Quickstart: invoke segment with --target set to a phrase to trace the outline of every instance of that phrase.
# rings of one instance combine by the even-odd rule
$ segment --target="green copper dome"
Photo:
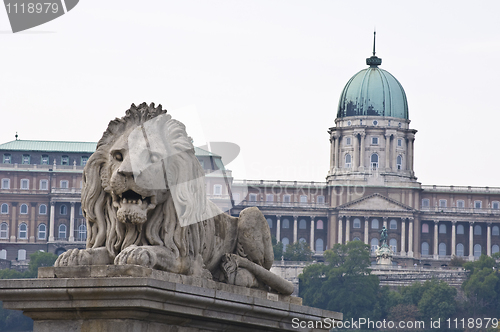
[[[339,102],[337,118],[356,116],[382,116],[409,119],[408,114],[408,106],[405,92],[402,86],[395,77],[385,70],[378,68],[382,61],[375,55],[365,60],[370,67],[359,72],[352,77],[343,89]]]

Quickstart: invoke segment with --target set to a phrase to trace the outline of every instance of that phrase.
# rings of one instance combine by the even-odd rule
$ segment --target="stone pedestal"
[[[224,284],[204,279],[168,273],[133,265],[117,266],[111,265],[56,268],[39,268],[39,279],[0,280],[0,299],[6,309],[23,310],[24,314],[34,319],[34,332],[99,332],[103,331],[142,332],[256,331],[328,331],[333,321],[342,320],[342,314],[304,306],[300,298],[280,295],[263,291]],[[311,327],[311,322],[322,321],[324,329]],[[319,327],[320,323],[313,323]]]

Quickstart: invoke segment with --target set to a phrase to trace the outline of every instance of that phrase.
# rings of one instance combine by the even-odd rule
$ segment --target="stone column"
[[[29,229],[29,242],[35,242],[36,236],[36,224],[35,220],[36,216],[36,208],[37,204],[36,202],[32,202],[30,203],[31,207],[30,224],[28,231]]]
[[[397,153],[396,149],[397,145],[397,138],[395,135],[392,140],[391,146],[392,158],[393,159],[392,162],[393,165],[392,166],[394,171],[397,171],[397,167],[396,163]],[[401,166],[403,166],[402,164]]]
[[[365,220],[364,225],[364,240],[365,244],[369,244],[369,223],[368,221],[369,217],[364,217]]]
[[[452,228],[451,233],[452,231],[451,246],[452,246],[451,251],[451,255],[454,256],[456,255],[456,225],[457,221],[452,221]]]
[[[297,241],[297,222],[298,224],[297,220],[298,216],[296,215],[294,215],[293,218],[294,218],[293,233],[293,243],[296,243]]]
[[[350,240],[350,216],[349,216],[347,217],[346,218],[346,238],[345,243],[349,242]]]
[[[354,151],[353,155],[352,168],[354,172],[358,170],[359,160],[359,145],[358,138],[357,134],[354,134],[353,137],[353,147]]]
[[[401,221],[401,248],[400,255],[402,256],[406,256],[406,242],[405,231],[406,225],[405,218],[402,218]]]
[[[365,133],[361,133],[360,136],[361,140],[360,157],[360,165],[359,169],[360,171],[364,171],[366,166],[365,165],[365,138],[366,134]]]
[[[340,155],[339,150],[339,134],[336,133],[335,137],[334,135],[335,141],[335,168],[339,168],[339,159]]]
[[[16,242],[17,236],[17,208],[18,202],[13,202],[11,203],[12,207],[12,222],[10,226],[10,242]]]
[[[342,244],[342,218],[344,217],[339,216],[338,219],[338,243],[341,244]]]
[[[276,238],[278,242],[281,242],[280,233],[281,228],[280,221],[281,215],[276,215],[277,219],[276,232]]]
[[[408,163],[408,169],[411,171],[413,171],[414,153],[414,137],[410,137],[412,138],[409,138],[408,148],[409,152]]]
[[[434,259],[438,259],[438,234],[439,222],[438,220],[434,220],[434,240],[433,251],[433,255]]]
[[[333,247],[336,242],[337,236],[336,232],[338,227],[334,224],[337,220],[337,216],[333,214],[326,218],[328,218],[328,227],[327,231],[328,233],[327,248],[331,249]]]
[[[487,225],[487,255],[490,256],[491,256],[491,222],[488,222]]]
[[[385,168],[387,171],[391,169],[390,156],[390,139],[391,135],[390,134],[386,134],[385,137],[385,151],[386,157],[385,164]]]
[[[335,140],[332,136],[330,139],[330,173],[333,174],[335,166],[335,150],[334,152],[335,146]]]
[[[74,216],[75,214],[75,202],[70,202],[71,207],[70,212],[70,228],[69,233],[70,231],[69,238],[69,242],[74,242],[75,240],[74,236],[75,224]]]
[[[311,216],[311,221],[310,238],[310,248],[314,253],[314,234],[315,230],[314,216]]]
[[[53,242],[54,240],[54,230],[55,208],[55,202],[50,202],[50,212],[49,231],[49,236],[48,240],[49,242]]]
[[[388,226],[387,221],[388,217],[383,217],[383,225],[387,230],[388,228]]]
[[[413,218],[409,218],[409,224],[408,231],[409,229],[408,242],[408,257],[413,257],[413,233],[414,227],[413,222]]]
[[[474,246],[473,239],[473,228],[474,222],[469,222],[469,260],[471,260],[472,261],[474,256],[473,247]]]

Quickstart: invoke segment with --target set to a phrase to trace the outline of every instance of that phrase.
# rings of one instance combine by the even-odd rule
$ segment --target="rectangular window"
[[[286,203],[291,203],[291,196],[289,195],[284,195],[283,198],[283,202]]]
[[[267,194],[266,197],[266,202],[273,202],[274,200],[274,195],[272,194]]]
[[[325,197],[321,195],[317,197],[317,203],[320,204],[324,204],[325,202]]]
[[[346,145],[351,145],[352,141],[351,143],[351,137],[347,137],[346,140]]]
[[[68,189],[68,186],[69,184],[67,180],[61,180],[60,183],[60,188],[63,189]]]
[[[403,141],[400,137],[397,141],[397,145],[398,147],[402,147],[402,143]]]
[[[249,194],[249,201],[252,202],[256,202],[257,200],[257,194]]]
[[[300,203],[307,203],[307,196],[303,195],[301,195],[300,198]]]
[[[40,190],[48,190],[48,180],[42,179],[44,180],[40,180]]]
[[[372,144],[374,145],[378,145],[378,137],[372,137]]]
[[[222,186],[220,184],[216,184],[215,186],[214,184],[214,195],[220,196],[221,194],[222,196]]]
[[[3,157],[3,163],[10,164],[11,162],[11,155],[9,154],[4,154]]]
[[[10,189],[10,179],[2,179],[2,189]]]
[[[22,179],[21,182],[21,189],[24,190],[28,190],[29,188],[29,180],[27,179]]]
[[[85,166],[87,164],[88,158],[87,156],[83,156],[82,158],[81,156],[81,166]]]
[[[22,164],[30,164],[30,155],[26,154],[25,153],[22,157]]]
[[[492,209],[496,210],[500,209],[500,202],[496,201],[493,201],[495,202],[492,202]]]
[[[442,199],[440,200],[439,201],[439,207],[441,208],[445,208],[447,205],[447,200]]]
[[[461,209],[465,208],[465,201],[463,200],[457,200],[457,208]]]
[[[482,201],[475,201],[474,204],[474,208],[477,209],[481,209],[482,207]]]
[[[48,165],[49,163],[49,156],[47,155],[42,155],[41,160],[41,164],[44,165]]]
[[[62,156],[61,161],[61,165],[69,165],[69,157],[67,156]]]
[[[422,199],[422,208],[428,208],[430,207],[430,203],[429,199]]]

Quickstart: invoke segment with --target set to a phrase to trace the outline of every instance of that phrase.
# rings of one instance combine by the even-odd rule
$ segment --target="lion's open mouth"
[[[141,224],[147,221],[147,212],[154,209],[156,206],[157,200],[155,195],[147,197],[140,194],[132,190],[128,190],[119,195],[113,195],[113,206],[118,208],[117,215],[118,220],[123,223],[127,223],[128,222],[136,224]]]

